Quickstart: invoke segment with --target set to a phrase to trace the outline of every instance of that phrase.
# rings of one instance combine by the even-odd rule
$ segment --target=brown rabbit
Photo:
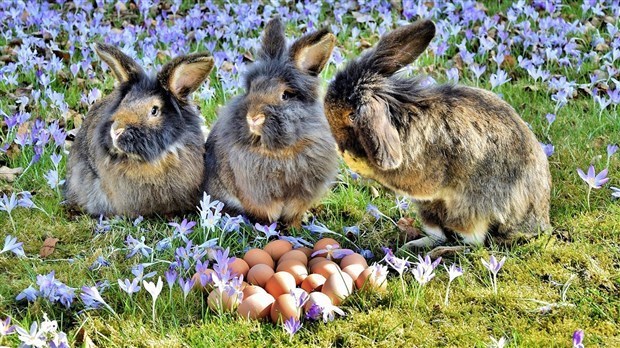
[[[446,242],[446,231],[454,232],[467,244],[482,244],[488,232],[500,241],[509,241],[518,236],[531,236],[549,227],[549,205],[551,181],[547,158],[533,133],[512,107],[491,92],[475,88],[451,85],[423,86],[420,79],[409,79],[394,75],[399,69],[411,63],[425,50],[435,33],[435,25],[430,21],[424,20],[397,29],[384,36],[374,48],[346,66],[329,85],[325,100],[326,115],[345,162],[354,170],[379,182],[398,193],[408,196],[416,200],[426,237],[409,242],[408,246],[432,246]]]
[[[213,59],[205,54],[196,54],[178,57],[167,63],[155,77],[148,76],[136,62],[113,46],[98,43],[95,50],[99,56],[110,68],[118,83],[114,90],[90,109],[83,125],[77,135],[69,156],[65,192],[68,203],[84,210],[91,215],[143,215],[180,213],[194,210],[202,194],[204,139],[201,127],[205,122],[191,99],[191,95],[207,78],[213,66]]]
[[[246,76],[245,93],[232,99],[221,112],[209,135],[206,145],[206,169],[205,184],[206,192],[219,201],[224,202],[227,210],[232,213],[242,213],[254,220],[265,222],[279,221],[287,225],[299,226],[304,212],[326,192],[334,179],[338,168],[338,158],[335,142],[331,134],[323,112],[322,99],[319,93],[319,74],[329,59],[335,43],[335,36],[324,29],[303,36],[287,47],[283,26],[279,19],[272,19],[264,30],[262,45],[257,61],[250,66]]]

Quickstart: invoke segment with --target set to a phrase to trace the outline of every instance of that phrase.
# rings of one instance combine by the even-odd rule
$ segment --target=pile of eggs
[[[360,254],[352,253],[339,260],[331,258],[327,251],[339,248],[339,242],[330,238],[323,238],[315,243],[314,249],[304,247],[293,249],[292,244],[284,240],[275,240],[270,242],[262,249],[249,249],[242,258],[235,258],[229,266],[233,273],[243,276],[246,281],[242,286],[243,296],[228,293],[219,289],[210,289],[206,286],[204,291],[210,291],[207,302],[210,308],[216,311],[236,311],[241,317],[258,320],[268,318],[277,323],[291,319],[300,320],[304,311],[308,310],[314,305],[323,308],[340,305],[345,298],[352,294],[355,289],[377,291],[384,291],[388,285],[385,277],[378,274],[373,267],[369,267],[365,258]],[[298,308],[297,300],[299,292],[306,292],[309,298],[302,309]]]

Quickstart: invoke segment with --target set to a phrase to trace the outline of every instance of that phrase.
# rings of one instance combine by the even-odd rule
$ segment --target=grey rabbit
[[[214,198],[224,203],[227,211],[243,214],[254,221],[271,222],[279,221],[290,226],[300,226],[303,214],[327,191],[337,172],[338,156],[335,143],[324,114],[319,88],[319,75],[329,59],[335,43],[335,36],[324,29],[305,35],[294,42],[287,48],[283,25],[278,18],[271,20],[265,27],[258,57],[245,74],[245,93],[234,98],[222,109],[207,139],[205,156],[206,160],[205,191]]]
[[[547,158],[534,134],[510,105],[491,92],[481,89],[451,84],[428,86],[423,85],[420,78],[404,78],[394,73],[414,61],[426,48],[435,34],[435,25],[427,19],[394,30],[382,37],[376,47],[347,64],[330,83],[325,99],[326,116],[345,162],[355,171],[415,200],[426,236],[409,242],[406,246],[425,247],[444,243],[448,232],[455,233],[465,244],[483,244],[488,233],[499,242],[510,242],[519,238],[532,236],[550,227],[549,214],[551,179]]]
[[[191,99],[191,94],[205,81],[213,67],[214,60],[206,54],[195,54],[178,57],[164,65],[156,77],[148,76],[136,62],[114,46],[103,44],[96,44],[96,53],[110,68],[118,83],[112,92],[91,107],[70,151],[68,162],[65,193],[68,204],[83,210],[92,215],[125,215],[129,216],[179,213],[193,211],[199,201],[202,190],[204,167],[204,138],[202,128],[204,120]]]

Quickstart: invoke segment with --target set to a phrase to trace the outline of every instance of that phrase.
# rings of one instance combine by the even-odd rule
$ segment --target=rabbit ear
[[[374,50],[368,58],[371,62],[373,69],[382,74],[391,75],[400,69],[409,64],[419,57],[428,46],[435,34],[435,26],[431,20],[421,20],[412,24],[404,26],[394,30],[382,37]]]
[[[316,32],[303,36],[294,42],[290,49],[289,53],[292,60],[300,70],[307,72],[315,76],[321,72],[328,61],[330,57],[336,41],[336,37],[325,28]]]
[[[373,99],[361,105],[358,109],[355,124],[361,144],[365,150],[368,157],[373,163],[383,170],[390,170],[398,168],[401,164],[403,159],[400,137],[397,130],[392,124],[389,118],[389,111],[386,103],[374,98]]]
[[[284,27],[280,19],[277,17],[268,22],[264,30],[261,49],[258,56],[264,59],[276,59],[282,56],[286,47],[286,40],[284,34]]]
[[[214,59],[206,53],[198,53],[189,55],[177,57],[166,64],[158,74],[158,78],[162,86],[177,97],[177,99],[184,100],[202,85],[209,75],[214,65]]]
[[[97,54],[111,69],[113,74],[118,81],[122,83],[132,80],[136,80],[141,76],[145,74],[142,68],[130,57],[125,54],[119,49],[111,45],[100,43],[95,44],[95,50]]]

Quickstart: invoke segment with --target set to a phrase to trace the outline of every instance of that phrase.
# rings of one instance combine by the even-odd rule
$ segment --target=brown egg
[[[267,293],[262,287],[254,285],[247,285],[243,290],[243,298],[246,299],[251,296],[258,293]]]
[[[322,308],[326,308],[332,305],[331,299],[328,296],[321,292],[315,292],[317,291],[309,293],[309,297],[308,300],[304,306],[304,310],[307,312],[314,304]]]
[[[333,246],[341,244],[334,239],[330,238],[323,238],[316,242],[313,249],[313,253],[319,250],[325,249],[327,245],[331,245]],[[316,255],[318,256],[323,256],[326,254],[324,253],[320,254]]]
[[[269,294],[265,292],[263,293],[259,292],[244,299],[244,301],[239,305],[237,309],[237,313],[242,317],[248,319],[253,319],[255,320],[264,318],[269,316],[272,304],[275,302],[275,299]]]
[[[247,274],[247,280],[250,284],[257,285],[261,287],[264,287],[267,281],[272,277],[275,272],[269,265],[263,264],[257,264],[250,269]]]
[[[348,266],[341,270],[351,276],[352,280],[355,282],[358,278],[360,275],[366,268],[359,264],[352,264]]]
[[[210,278],[211,275],[214,271],[211,269],[207,269],[202,273],[206,275],[207,275],[207,282],[203,288],[201,281],[200,280],[200,275],[199,273],[195,273],[192,277],[194,281],[194,288],[199,289],[201,289],[208,292],[212,290],[213,288]]]
[[[304,252],[297,249],[289,251],[285,254],[278,260],[278,264],[280,264],[288,260],[296,260],[302,263],[306,266],[308,265],[308,258]]]
[[[265,286],[265,290],[275,298],[279,297],[281,295],[289,292],[296,287],[296,282],[294,276],[286,272],[277,272],[268,280]]]
[[[233,262],[229,264],[229,268],[230,268],[234,276],[237,276],[242,275],[246,277],[249,270],[249,266],[248,265],[243,259],[239,258],[234,258]]]
[[[243,258],[246,262],[250,268],[258,264],[264,264],[269,266],[274,270],[275,264],[270,254],[265,251],[261,249],[255,248],[256,249],[251,249],[247,251]]]
[[[270,311],[271,318],[274,323],[282,322],[292,318],[299,320],[301,315],[301,309],[298,310],[295,297],[288,293],[279,296],[273,304]]]
[[[315,265],[323,261],[330,261],[326,259],[328,258],[322,257],[315,257],[311,259],[310,259],[308,263],[308,266],[310,269]]]
[[[277,272],[286,272],[292,275],[295,279],[296,285],[298,285],[308,276],[308,272],[307,268],[304,264],[297,260],[291,259],[292,260],[287,260],[279,264],[277,268]]]
[[[327,295],[331,299],[333,304],[337,306],[347,297],[352,293],[354,288],[354,284],[352,278],[346,273],[342,272],[338,272],[328,277],[322,288],[321,292]]]
[[[340,267],[343,269],[350,265],[354,264],[358,264],[365,268],[369,267],[368,266],[366,259],[361,255],[357,253],[349,255],[348,255],[341,259],[340,263]]]
[[[301,288],[308,292],[316,291],[320,291],[322,287],[326,280],[326,278],[320,274],[311,274],[305,278],[301,284]]]
[[[301,251],[307,256],[308,260],[310,258],[312,253],[313,253],[313,249],[306,247],[301,247],[294,250],[297,250]]]
[[[217,288],[210,292],[207,301],[210,308],[214,311],[218,312],[222,311],[227,312],[233,311],[241,302],[238,295],[234,293],[231,297],[226,291],[224,291]]]
[[[382,275],[377,272],[374,265],[365,269],[359,276],[355,281],[356,286],[358,289],[365,290],[379,291],[384,292],[387,288],[387,280],[386,275]]]
[[[332,261],[327,260],[316,264],[311,268],[311,273],[315,273],[323,275],[326,279],[328,279],[330,275],[341,272],[340,268],[339,267],[336,263]]]
[[[264,247],[264,251],[266,251],[272,258],[276,263],[280,257],[292,249],[292,245],[290,242],[283,240],[275,240],[270,242]]]

